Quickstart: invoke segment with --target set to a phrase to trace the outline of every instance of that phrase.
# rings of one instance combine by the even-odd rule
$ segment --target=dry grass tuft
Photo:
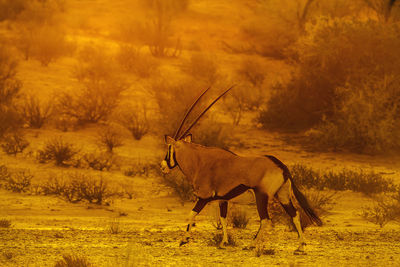
[[[208,241],[208,245],[211,246],[219,247],[221,243],[223,238],[223,234],[221,233],[214,233],[210,239]],[[233,247],[237,246],[237,242],[235,236],[229,233],[228,234],[228,244],[226,245]]]
[[[248,223],[249,223],[250,218],[247,212],[247,211],[242,208],[233,207],[231,210],[230,215],[228,218],[233,227],[236,228],[244,229],[246,228]]]
[[[0,219],[0,228],[10,228],[12,225],[11,221],[7,219]]]
[[[62,256],[63,258],[55,263],[54,267],[92,267],[95,266],[91,263],[89,261],[86,257],[77,255],[72,255],[66,254]]]

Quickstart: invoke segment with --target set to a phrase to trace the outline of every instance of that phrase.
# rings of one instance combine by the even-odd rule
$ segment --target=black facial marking
[[[165,157],[165,161],[167,162],[167,165],[169,169],[172,169],[178,165],[176,160],[175,153],[170,152],[172,151],[171,146],[170,144],[168,147],[168,149],[167,153]],[[173,165],[171,165],[171,154],[172,154],[173,160]]]

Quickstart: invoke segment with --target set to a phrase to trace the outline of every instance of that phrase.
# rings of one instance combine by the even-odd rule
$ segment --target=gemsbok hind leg
[[[223,233],[223,237],[221,242],[219,246],[222,248],[224,248],[226,244],[228,244],[227,225],[227,217],[228,201],[221,201],[219,202],[220,214],[220,219],[222,227]]]
[[[300,214],[296,209],[293,204],[291,200],[291,194],[292,196],[291,189],[291,184],[290,180],[287,180],[277,193],[277,197],[280,203],[288,215],[290,216],[298,234],[299,240],[299,247],[295,250],[294,254],[305,254],[304,250],[304,246],[306,245],[304,238],[303,231],[301,225],[300,218]]]
[[[180,246],[181,246],[189,242],[190,238],[190,232],[195,220],[195,218],[210,200],[206,199],[203,199],[199,198],[196,203],[194,207],[191,211],[189,215],[187,220],[188,222],[187,226],[186,231],[180,242]]]

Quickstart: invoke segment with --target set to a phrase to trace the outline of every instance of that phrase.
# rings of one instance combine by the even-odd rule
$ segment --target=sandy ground
[[[233,202],[249,211],[250,221],[246,229],[227,228],[236,244],[221,250],[211,241],[218,231],[212,224],[216,205],[211,203],[198,217],[196,225],[193,229],[193,240],[185,246],[179,248],[179,240],[185,228],[185,216],[191,208],[191,203],[182,204],[173,197],[160,195],[156,197],[142,195],[135,199],[117,201],[108,208],[82,204],[70,204],[56,198],[18,194],[0,190],[0,218],[6,218],[12,221],[12,228],[0,228],[0,266],[51,266],[65,254],[84,255],[96,266],[255,266],[263,265],[306,266],[374,266],[400,266],[400,230],[398,226],[390,224],[381,229],[374,225],[363,221],[359,215],[360,208],[372,201],[360,194],[351,192],[340,192],[337,196],[337,201],[330,213],[323,218],[325,225],[321,227],[310,227],[306,229],[305,236],[307,240],[306,255],[293,255],[297,242],[297,234],[290,232],[285,225],[277,225],[269,234],[267,247],[274,249],[274,255],[263,255],[258,258],[253,250],[247,250],[258,227],[258,220],[255,207],[249,193]],[[112,225],[117,225],[118,233],[111,233],[110,229]]]

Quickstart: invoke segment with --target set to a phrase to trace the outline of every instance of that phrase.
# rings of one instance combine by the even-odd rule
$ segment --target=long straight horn
[[[199,120],[213,105],[229,91],[236,85],[233,85],[225,91],[210,104],[197,118],[189,127],[178,139],[178,140],[185,136],[191,129]]]
[[[178,136],[181,130],[188,116],[199,101],[201,98],[211,87],[208,87],[207,89],[200,94],[196,100],[187,111],[181,123],[174,136],[175,141]]]

